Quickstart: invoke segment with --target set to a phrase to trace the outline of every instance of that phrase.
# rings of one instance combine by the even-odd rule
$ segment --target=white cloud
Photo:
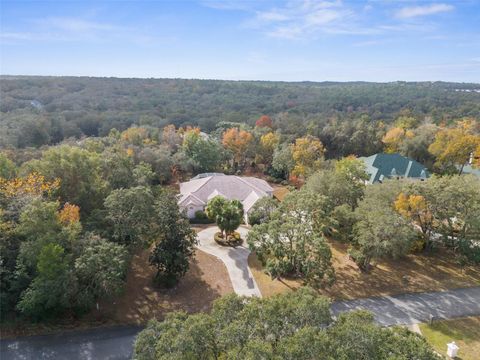
[[[95,22],[78,18],[66,17],[52,17],[48,18],[35,21],[37,24],[52,28],[73,32],[104,31],[110,31],[118,29],[118,27],[110,24]]]
[[[300,39],[315,33],[330,33],[333,28],[341,29],[345,27],[345,23],[341,21],[353,16],[352,11],[345,7],[341,1],[320,1],[304,0],[302,1],[289,1],[283,6],[256,12],[256,16],[245,24],[249,27],[259,28],[265,31],[268,36],[289,39]]]
[[[109,23],[101,22],[79,17],[49,17],[47,18],[26,20],[34,26],[27,32],[9,31],[2,31],[0,35],[0,39],[2,43],[7,44],[22,42],[82,42],[96,43],[119,42],[127,42],[142,46],[150,46],[161,43],[170,43],[175,40],[170,37],[156,36],[139,28],[134,28],[116,25]]]
[[[438,3],[423,6],[419,6],[405,7],[401,9],[396,12],[395,16],[402,19],[423,16],[430,15],[444,12],[448,12],[454,10],[454,6],[448,4]]]

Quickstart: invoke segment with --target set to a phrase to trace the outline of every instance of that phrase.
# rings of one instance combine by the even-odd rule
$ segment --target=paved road
[[[480,315],[480,287],[458,289],[442,292],[420,293],[414,293],[391,296],[360,299],[348,301],[335,302],[332,306],[332,310],[335,315],[341,312],[359,309],[363,309],[368,310],[374,313],[376,321],[380,324],[386,326],[401,324],[415,324],[428,321],[431,315],[437,318],[456,318],[476,315]]]
[[[87,331],[71,332],[63,334],[21,338],[16,340],[0,340],[0,360],[26,359],[30,360],[45,359],[66,359],[70,360],[103,359],[115,360],[130,359],[132,354],[132,345],[136,335],[141,329],[137,327],[119,327],[115,328],[101,328]],[[442,318],[453,318],[474,315],[480,315],[480,287],[465,289],[460,289],[443,292],[406,294],[396,296],[361,299],[349,301],[335,302],[332,306],[332,310],[335,314],[356,309],[366,309],[374,312],[376,320],[382,325],[411,324],[427,321],[430,315]]]
[[[142,328],[136,327],[116,327],[112,328],[101,328],[90,330],[74,332],[67,332],[63,334],[30,337],[26,337],[14,340],[0,340],[0,360],[27,360],[54,359],[77,360],[94,360],[101,359],[116,360],[131,359],[135,337]]]
[[[234,291],[239,295],[252,296],[261,297],[261,293],[248,266],[248,257],[250,253],[249,249],[244,246],[239,246],[235,248],[229,247],[224,247],[217,244],[214,240],[214,234],[219,231],[218,227],[214,226],[198,232],[198,237],[199,243],[198,248],[203,251],[217,257],[222,260],[226,267],[232,283]],[[244,240],[249,230],[244,227],[241,227],[237,230],[241,235]]]

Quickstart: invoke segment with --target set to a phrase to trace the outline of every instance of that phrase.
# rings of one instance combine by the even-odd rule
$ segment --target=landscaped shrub
[[[241,245],[243,242],[243,240],[238,232],[234,232],[226,236],[227,237],[223,236],[221,232],[217,232],[214,236],[214,240],[220,245],[225,246],[231,246],[233,247]]]
[[[208,218],[205,212],[201,210],[199,210],[195,212],[195,218],[199,220],[203,220]]]

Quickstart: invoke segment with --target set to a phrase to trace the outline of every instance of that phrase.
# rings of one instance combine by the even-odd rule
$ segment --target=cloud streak
[[[396,12],[395,16],[400,19],[405,19],[424,16],[453,11],[454,10],[454,6],[447,4],[439,3],[435,3],[437,4],[432,4],[423,6],[419,6],[405,7],[401,9]]]
[[[354,13],[339,1],[317,1],[305,0],[301,2],[293,1],[288,2],[283,6],[261,11],[257,11],[255,17],[246,23],[248,27],[256,28],[260,28],[270,37],[289,39],[300,39],[315,33],[332,33],[336,29],[339,31],[345,30],[346,19],[353,17]]]

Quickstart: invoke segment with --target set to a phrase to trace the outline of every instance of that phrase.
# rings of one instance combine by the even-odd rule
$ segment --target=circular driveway
[[[218,258],[225,264],[233,286],[234,291],[239,295],[261,297],[261,293],[248,266],[248,258],[250,251],[245,245],[245,240],[248,233],[249,229],[245,227],[241,227],[237,230],[244,241],[243,245],[235,247],[226,247],[218,245],[214,240],[214,234],[220,231],[217,226],[213,226],[198,232],[198,238],[199,244],[196,246],[201,250]]]

